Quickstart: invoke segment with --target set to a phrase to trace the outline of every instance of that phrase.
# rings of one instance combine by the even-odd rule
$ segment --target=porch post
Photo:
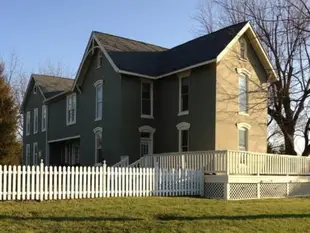
[[[230,173],[230,161],[231,163],[230,158],[230,152],[228,149],[226,152],[226,174],[229,175]]]

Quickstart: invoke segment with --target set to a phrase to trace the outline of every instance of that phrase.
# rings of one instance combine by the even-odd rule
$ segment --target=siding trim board
[[[48,143],[51,143],[63,141],[74,139],[80,138],[80,135],[75,135],[77,136],[74,136],[63,138],[53,140],[49,140]]]

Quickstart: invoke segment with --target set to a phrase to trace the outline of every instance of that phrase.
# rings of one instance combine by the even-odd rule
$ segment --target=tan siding
[[[247,53],[249,61],[239,60],[239,43],[237,42],[226,54],[221,61],[217,64],[216,101],[216,149],[227,149],[238,150],[238,132],[237,123],[246,123],[250,124],[248,149],[249,151],[266,152],[266,139],[267,129],[266,125],[267,119],[267,109],[266,94],[261,88],[266,86],[265,81],[267,76],[253,49],[247,41],[248,48]],[[236,68],[246,68],[250,73],[248,84],[249,94],[249,115],[240,115],[238,111],[238,81],[239,75],[236,70]]]

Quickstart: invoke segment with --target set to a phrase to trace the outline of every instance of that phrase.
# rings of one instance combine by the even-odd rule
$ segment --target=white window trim
[[[247,53],[248,49],[247,46],[247,42],[245,38],[240,38],[239,41],[239,48],[240,46],[239,52],[239,56],[240,60],[245,61],[249,60],[248,59]],[[242,41],[244,44],[244,57],[241,56],[241,45]]]
[[[97,150],[97,140],[96,136],[99,132],[101,134],[101,138],[103,142],[103,135],[102,134],[103,130],[102,127],[97,127],[93,130],[94,134],[95,138],[94,137],[95,141],[95,145],[94,143],[95,149],[94,147],[95,152],[94,155],[95,153],[95,158],[94,163],[97,164],[97,157],[98,159]],[[103,145],[102,146],[102,151],[103,149]],[[102,145],[103,143],[102,141]]]
[[[182,152],[182,131],[187,130],[189,131],[190,127],[190,123],[186,122],[182,122],[177,125],[176,126],[176,127],[179,132],[178,139],[178,151],[181,152]],[[190,150],[189,143],[189,138],[188,139],[188,151]],[[189,134],[188,136],[189,137]]]
[[[153,82],[148,80],[141,80],[140,88],[141,102],[141,118],[150,119],[154,119],[153,112],[153,98],[154,100],[153,95]],[[150,108],[151,106],[151,113],[150,115],[142,114],[142,92],[143,88],[142,87],[143,83],[149,83],[150,85],[150,87],[151,91],[150,89],[151,94],[150,92],[151,103],[149,104],[151,104]]]
[[[38,113],[38,108],[35,108],[34,110],[33,125],[33,132],[34,134],[38,133],[39,120]]]
[[[33,89],[33,94],[36,94],[37,92],[37,87],[35,83]]]
[[[75,124],[76,123],[77,107],[77,100],[76,93],[71,93],[73,94],[67,95],[66,100],[66,123],[67,127],[69,125]],[[75,106],[74,117],[74,121],[69,122],[68,107],[69,107],[68,104],[68,99],[73,97],[74,95],[75,97],[75,104],[74,108]],[[72,107],[73,105],[73,100],[72,102]]]
[[[30,144],[26,144],[26,148],[25,159],[25,165],[30,165],[31,152],[30,149]]]
[[[242,123],[244,122],[240,123],[237,123],[236,125],[238,129],[245,128],[247,128],[249,131],[251,129],[251,125],[247,123]]]
[[[104,55],[102,51],[99,49],[97,56],[97,64],[96,68],[99,68],[103,66],[100,64],[100,59],[103,58]]]
[[[95,89],[95,95],[96,93],[95,102],[96,100],[95,105],[96,103],[95,112],[95,121],[98,121],[103,119],[103,80],[98,80],[94,83]],[[102,110],[101,115],[99,118],[97,115],[97,90],[98,87],[101,87],[102,89]]]
[[[47,105],[43,105],[42,107],[41,124],[41,130],[42,132],[46,131],[47,125]],[[44,108],[45,110],[46,115],[45,120],[45,125],[44,122]]]
[[[153,152],[154,142],[154,134],[156,131],[156,129],[150,126],[146,125],[142,126],[138,128],[139,133],[145,132],[146,133],[150,133],[151,146],[150,150],[152,155],[154,151]],[[140,150],[140,154],[141,156],[141,152]]]
[[[34,160],[36,159],[36,157],[38,157],[39,152],[38,151],[38,142],[34,142],[33,145],[33,159],[32,157],[33,161],[33,165],[36,165],[38,161]],[[37,150],[37,156],[36,156],[35,155],[35,147]]]
[[[31,121],[31,115],[30,111],[27,111],[26,116],[26,134],[27,136],[30,135]],[[28,123],[29,120],[29,125]]]
[[[180,73],[178,76],[179,78],[179,109],[178,116],[188,115],[189,114],[189,110],[184,111],[180,110],[182,109],[182,96],[181,92],[182,84],[182,79],[185,78],[189,78],[190,74],[191,74],[191,70],[188,70],[190,71]],[[189,102],[189,97],[188,100]]]

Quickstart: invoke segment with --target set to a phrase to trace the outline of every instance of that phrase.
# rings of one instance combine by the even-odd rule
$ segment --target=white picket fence
[[[37,166],[0,166],[0,200],[37,200],[70,199],[95,198],[101,197],[156,196],[192,196],[203,195],[204,178],[203,177],[203,170],[173,169],[145,168],[113,167],[108,167],[104,164],[99,167],[60,167],[46,166],[42,163]]]

